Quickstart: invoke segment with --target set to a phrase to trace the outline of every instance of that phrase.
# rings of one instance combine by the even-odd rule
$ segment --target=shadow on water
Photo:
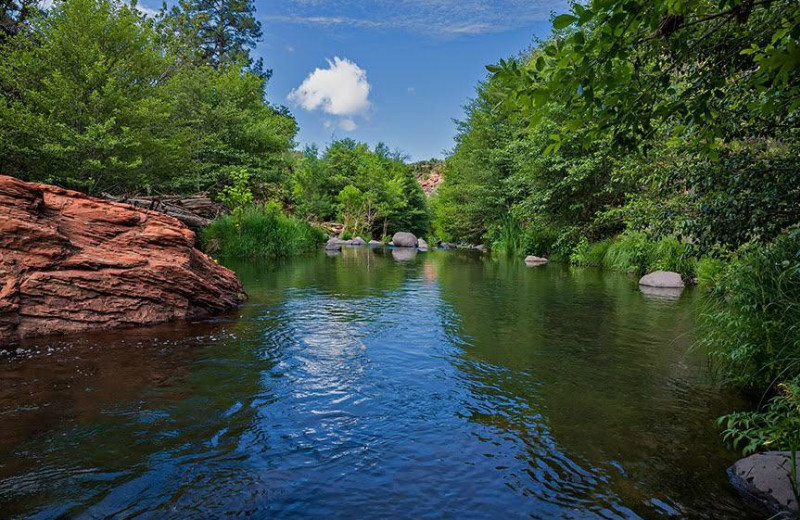
[[[308,518],[490,518],[497,517],[570,518],[753,518],[726,483],[724,470],[732,458],[721,446],[712,420],[738,403],[710,383],[701,354],[692,351],[696,296],[689,289],[677,299],[647,298],[628,277],[551,265],[527,269],[522,262],[493,261],[473,253],[346,248],[337,255],[319,254],[283,262],[231,262],[251,298],[237,313],[214,321],[29,342],[22,353],[0,359],[0,511],[8,518],[207,518],[211,517]]]

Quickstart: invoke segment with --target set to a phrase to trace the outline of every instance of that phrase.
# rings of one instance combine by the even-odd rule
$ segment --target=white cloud
[[[407,91],[410,95],[415,95],[416,93],[416,88],[414,87],[409,87],[408,86]]]
[[[351,118],[345,118],[339,121],[339,128],[347,132],[354,131],[357,127],[355,121]]]
[[[300,86],[288,93],[288,101],[308,111],[320,110],[329,115],[339,117],[338,127],[346,131],[353,131],[357,126],[353,116],[366,117],[372,105],[368,98],[372,87],[368,81],[366,71],[353,62],[344,58],[334,57],[334,60],[327,60],[328,68],[317,68],[307,76]],[[326,128],[333,124],[328,120]]]

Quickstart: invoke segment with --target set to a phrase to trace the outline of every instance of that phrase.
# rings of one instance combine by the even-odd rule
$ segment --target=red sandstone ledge
[[[241,284],[234,274],[194,247],[195,234],[176,219],[157,212],[92,197],[77,192],[0,175],[0,345],[29,337],[155,324],[174,320],[203,318],[238,306],[245,298]]]

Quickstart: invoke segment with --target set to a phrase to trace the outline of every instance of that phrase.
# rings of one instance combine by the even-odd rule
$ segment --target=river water
[[[714,418],[743,404],[713,385],[703,354],[692,350],[698,296],[688,289],[678,300],[644,296],[629,276],[551,265],[529,269],[519,261],[493,261],[475,254],[433,251],[411,255],[383,249],[352,248],[332,257],[323,253],[280,263],[230,263],[251,296],[245,307],[211,322],[173,325],[25,343],[21,352],[0,356],[0,518],[76,519],[311,518],[492,518],[756,518],[727,483],[724,470],[736,458],[722,447]]]

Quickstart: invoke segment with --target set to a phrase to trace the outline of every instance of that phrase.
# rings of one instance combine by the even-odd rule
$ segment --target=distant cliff
[[[427,161],[422,161],[411,164],[416,178],[423,190],[426,196],[430,197],[438,188],[444,179],[444,160],[432,159]]]

